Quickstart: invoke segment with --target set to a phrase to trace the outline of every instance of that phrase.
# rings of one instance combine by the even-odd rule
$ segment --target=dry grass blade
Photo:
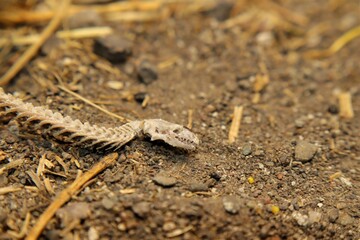
[[[229,143],[231,143],[235,142],[236,137],[237,138],[241,123],[242,116],[243,110],[243,106],[236,106],[234,109],[233,117],[229,133],[229,138],[228,136]]]
[[[161,1],[151,1],[147,2],[141,1],[137,2],[133,1],[123,1],[121,2],[98,5],[77,6],[73,5],[68,8],[67,13],[70,17],[71,16],[79,12],[88,10],[95,11],[99,13],[117,12],[132,11],[130,10],[146,11],[159,9],[161,6]],[[47,21],[52,18],[58,13],[59,9],[55,11],[39,11],[39,12],[20,9],[9,9],[0,11],[0,22],[3,23],[8,24],[31,23],[35,23]]]
[[[60,31],[56,32],[55,36],[61,39],[76,39],[89,38],[100,37],[108,35],[112,33],[113,29],[109,27],[93,27],[83,28],[68,30]],[[3,47],[10,43],[16,46],[29,45],[39,41],[40,37],[40,35],[36,34],[32,35],[18,37],[15,37],[10,40],[7,38],[0,38],[0,47]]]
[[[35,225],[30,231],[26,239],[29,240],[34,240],[38,238],[42,231],[58,209],[64,204],[71,199],[72,196],[85,184],[91,179],[106,168],[114,164],[118,157],[118,153],[113,153],[108,155],[103,158],[94,166],[90,170],[79,177],[68,187],[61,192],[59,194],[39,218]]]
[[[23,189],[20,187],[9,186],[7,187],[0,188],[0,195],[1,195],[9,193],[19,191]]]
[[[124,117],[122,117],[103,108],[97,105],[91,101],[74,92],[63,86],[58,86],[60,89],[75,97],[79,99],[87,104],[88,104],[107,114],[112,117],[116,118],[123,122],[130,122],[131,120]]]
[[[53,33],[57,28],[61,22],[71,2],[71,0],[63,0],[56,14],[49,24],[44,30],[41,35],[39,40],[30,47],[25,52],[9,70],[1,77],[0,82],[0,86],[3,86],[9,83],[14,76],[30,61],[40,48],[45,42]]]
[[[139,12],[137,11],[125,12],[121,14],[117,13],[119,12],[109,13],[104,16],[104,17],[107,21],[116,22],[145,22],[158,21],[166,18],[169,17],[170,13],[169,11],[163,10],[161,11],[155,11]]]
[[[42,182],[37,174],[31,170],[30,170],[26,171],[26,172],[31,179],[39,190],[42,191],[46,190],[45,189],[43,182]]]
[[[265,8],[266,9],[270,9],[275,11],[281,15],[283,17],[289,21],[290,21],[301,26],[305,26],[309,23],[309,19],[305,16],[298,13],[294,11],[292,11],[272,1],[262,1],[261,4],[263,4]]]
[[[4,173],[4,171],[14,168],[15,168],[24,164],[24,159],[20,159],[13,161],[5,165],[1,168],[0,169],[0,175]]]
[[[315,59],[328,57],[334,54],[340,50],[347,44],[351,41],[358,37],[360,37],[360,26],[356,26],[358,27],[353,28],[338,38],[328,49],[322,50],[311,50],[307,52],[303,55],[307,58]]]

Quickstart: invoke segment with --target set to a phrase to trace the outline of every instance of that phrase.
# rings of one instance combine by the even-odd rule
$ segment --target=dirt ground
[[[41,235],[41,239],[285,239],[360,239],[360,46],[360,38],[352,40],[337,52],[322,58],[307,57],[306,52],[312,49],[326,49],[343,34],[360,23],[360,1],[280,1],[284,11],[246,2],[237,13],[246,17],[234,25],[226,25],[232,17],[223,5],[199,13],[172,17],[153,23],[105,23],[128,41],[123,46],[133,53],[120,62],[109,61],[94,50],[96,39],[67,40],[42,50],[4,90],[36,105],[43,105],[76,119],[107,127],[115,127],[122,123],[57,88],[61,82],[77,93],[115,113],[131,119],[160,118],[187,126],[190,120],[193,130],[202,141],[195,151],[180,150],[146,138],[134,140],[118,151],[119,158],[116,164],[101,172],[66,203],[49,222]],[[76,179],[79,171],[85,172],[109,152],[98,152],[77,147],[28,131],[11,121],[4,121],[0,128],[0,190],[11,186],[15,191],[0,194],[0,239],[13,239],[21,231],[29,212],[31,217],[27,229],[31,228],[60,191],[64,189]],[[243,107],[240,130],[234,143],[229,144],[228,137],[235,105]],[[343,92],[350,93],[354,114],[352,118],[342,118],[338,97]],[[47,171],[34,182],[41,158],[48,159]],[[17,58],[13,56],[2,63],[2,74]],[[53,192],[43,185],[45,178],[49,180]],[[22,162],[10,168],[8,164],[17,160]],[[145,76],[139,77],[145,61]],[[23,51],[25,47],[14,48],[12,52]]]

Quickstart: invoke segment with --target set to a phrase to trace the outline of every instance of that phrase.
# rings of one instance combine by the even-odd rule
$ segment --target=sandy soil
[[[119,151],[120,156],[116,164],[99,174],[65,205],[57,213],[46,226],[41,238],[46,239],[288,239],[360,239],[360,146],[360,56],[359,39],[353,40],[338,52],[326,58],[312,59],[303,56],[310,49],[325,49],[344,33],[360,23],[360,1],[286,1],[285,8],[308,18],[304,25],[288,22],[289,26],[257,18],[229,28],[224,28],[224,21],[215,21],[213,12],[166,20],[153,24],[108,25],[116,28],[122,37],[130,41],[132,54],[122,63],[110,62],[94,53],[94,40],[71,40],[40,54],[4,89],[36,105],[44,105],[71,117],[107,127],[114,127],[122,123],[60,90],[57,86],[60,80],[81,95],[117,114],[130,118],[161,118],[187,126],[192,111],[192,129],[202,141],[196,151],[184,151],[170,147],[162,143],[139,139],[128,144]],[[13,186],[17,191],[0,195],[0,239],[12,239],[11,231],[19,233],[27,213],[31,214],[29,228],[34,225],[41,214],[60,192],[76,178],[79,170],[85,172],[107,153],[83,149],[30,132],[13,122],[4,121],[0,128],[0,169],[16,159],[22,163],[0,173],[0,188]],[[50,193],[35,184],[30,172],[36,173],[42,157],[53,163],[39,180],[48,179],[55,193]],[[349,119],[339,117],[338,95],[341,91],[351,93],[354,117]],[[235,106],[243,106],[242,123],[235,143],[229,144],[228,135]],[[157,79],[144,83],[139,80],[139,67],[144,59],[151,65],[150,69],[157,74]],[[268,78],[268,83],[258,91],[255,86]],[[145,107],[140,106],[146,95],[149,101]],[[65,164],[65,168],[59,163],[59,157]]]

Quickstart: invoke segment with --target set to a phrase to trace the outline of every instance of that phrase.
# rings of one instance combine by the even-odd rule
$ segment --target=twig
[[[260,73],[256,75],[255,81],[253,86],[253,90],[255,93],[252,100],[253,103],[256,104],[260,101],[260,92],[268,85],[270,81],[269,76],[267,72],[267,70],[265,70],[264,73]]]
[[[241,123],[242,116],[243,112],[243,106],[235,106],[234,110],[233,117],[229,133],[229,138],[228,136],[229,143],[231,143],[235,142],[236,137],[237,138]]]
[[[30,61],[44,43],[53,33],[57,28],[61,22],[61,21],[65,15],[69,6],[71,2],[71,0],[63,0],[62,3],[51,21],[41,34],[39,40],[26,50],[23,54],[11,68],[6,72],[4,76],[1,77],[0,82],[0,86],[3,86],[9,83],[14,76]]]
[[[131,120],[124,117],[122,117],[103,108],[89,100],[78,94],[70,90],[64,86],[58,86],[60,89],[77,98],[90,105],[107,114],[110,116],[111,116],[118,119],[123,122],[130,122]]]
[[[100,172],[106,168],[112,165],[116,161],[118,157],[118,153],[111,153],[100,160],[95,166],[75,180],[71,185],[62,191],[48,207],[45,211],[39,218],[35,225],[30,231],[25,240],[34,240],[38,238],[42,231],[58,209],[68,201],[69,201],[76,191],[82,187],[86,183]]]

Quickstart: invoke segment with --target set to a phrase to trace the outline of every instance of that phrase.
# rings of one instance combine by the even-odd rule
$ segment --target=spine
[[[141,131],[141,121],[134,121],[115,128],[109,128],[99,127],[95,125],[91,125],[87,122],[83,123],[79,120],[74,120],[69,117],[65,117],[61,114],[42,107],[36,107],[29,103],[25,103],[21,100],[16,98],[10,94],[6,94],[2,88],[0,88],[0,107],[1,115],[10,115],[13,119],[18,121],[23,124],[23,125],[51,136],[59,140],[77,145],[81,145],[89,148],[104,149],[108,150],[112,149],[116,150],[139,135]]]

